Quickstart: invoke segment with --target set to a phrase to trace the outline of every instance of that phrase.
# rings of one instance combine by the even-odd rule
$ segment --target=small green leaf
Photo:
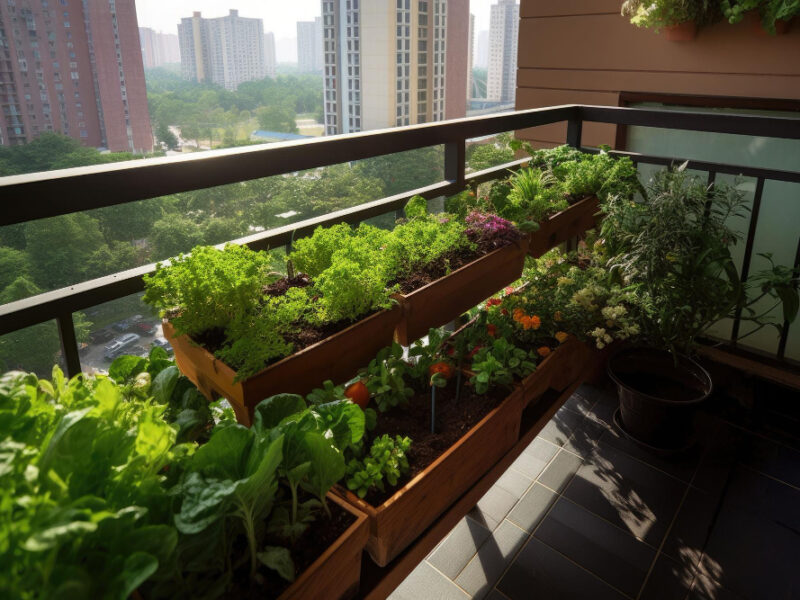
[[[112,362],[109,368],[109,377],[118,383],[124,383],[130,381],[137,375],[146,369],[147,365],[147,359],[141,357],[124,355],[117,358]]]

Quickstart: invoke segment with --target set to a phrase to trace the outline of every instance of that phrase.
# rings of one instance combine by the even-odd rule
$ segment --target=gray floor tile
[[[565,407],[562,407],[540,432],[539,437],[558,446],[563,446],[569,439],[574,429],[578,428],[586,421],[584,416]]]
[[[759,436],[753,435],[746,440],[743,458],[742,462],[752,468],[800,489],[800,453],[796,450],[763,438]]]
[[[428,598],[440,600],[467,600],[471,597],[424,560],[403,582],[389,597],[392,600],[418,600],[422,598]]]
[[[638,600],[673,600],[685,598],[692,585],[695,573],[693,564],[683,564],[660,553],[655,563],[640,595]]]
[[[455,580],[458,585],[476,598],[480,598],[489,593],[505,570],[519,549],[528,538],[528,534],[508,521],[504,521],[482,545],[478,552],[470,561]]]
[[[570,410],[580,414],[587,414],[597,400],[590,397],[590,393],[585,393],[588,391],[582,386],[568,399],[565,402],[563,406]]]
[[[503,594],[496,589],[492,589],[489,593],[485,598],[485,600],[508,600],[508,597]]]
[[[686,600],[751,600],[744,597],[725,588],[717,581],[705,575],[699,575],[693,583],[693,586]],[[752,600],[759,600],[764,596],[757,596]]]
[[[636,596],[644,581],[657,551],[624,531],[610,524],[570,501],[562,498],[555,505],[535,532],[535,537],[599,577],[604,581],[630,596]]]
[[[533,599],[562,600],[588,599],[595,600],[624,600],[624,596],[590,573],[581,568],[547,545],[533,537],[525,547],[498,584],[496,588],[513,600],[529,600]]]
[[[705,558],[711,566],[710,573],[727,590],[748,598],[800,598],[800,578],[798,574],[798,558],[800,550],[800,491],[747,469],[738,469],[734,474],[705,550]]]
[[[562,449],[551,462],[538,478],[540,483],[558,492],[563,490],[583,463],[582,459],[574,454]]]
[[[601,443],[596,453],[582,465],[564,490],[563,494],[590,511],[615,524],[655,547],[659,546],[675,514],[686,488],[686,484],[633,458],[610,446]]]
[[[503,520],[511,509],[517,503],[518,497],[502,488],[494,486],[485,494],[469,514],[470,517],[490,530],[494,530]]]
[[[662,549],[663,553],[676,560],[697,563],[710,534],[715,512],[718,506],[718,497],[696,488],[690,488],[680,508]]]
[[[556,494],[539,484],[534,484],[514,507],[508,515],[507,519],[528,532],[533,532],[557,497]]]
[[[487,528],[468,517],[464,517],[438,547],[429,555],[427,560],[440,571],[451,579],[455,579],[464,567],[475,554],[481,545],[491,533]]]
[[[513,469],[508,469],[497,481],[495,485],[511,493],[518,498],[524,494],[533,482],[533,479]]]
[[[533,441],[510,467],[515,470],[532,479],[536,479],[549,462],[558,451],[558,447],[538,437],[533,440]]]

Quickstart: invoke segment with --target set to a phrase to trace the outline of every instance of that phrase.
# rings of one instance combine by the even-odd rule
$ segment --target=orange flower
[[[540,356],[544,357],[548,356],[551,352],[550,348],[546,346],[543,346],[539,348],[538,347],[537,352]]]
[[[519,307],[514,309],[513,314],[513,319],[518,322],[521,322],[524,316],[524,311],[520,308]]]
[[[532,315],[534,316],[530,317],[531,321],[531,328],[535,330],[539,329],[541,325],[541,319],[536,315]]]
[[[494,338],[496,336],[497,330],[496,326],[493,324],[488,324],[487,327],[487,332],[489,336]]]
[[[563,343],[568,338],[568,334],[566,332],[560,331],[555,334],[555,338],[560,342],[558,343]]]
[[[562,315],[561,311],[556,311],[553,316],[554,320],[557,321],[561,321],[562,319]]]

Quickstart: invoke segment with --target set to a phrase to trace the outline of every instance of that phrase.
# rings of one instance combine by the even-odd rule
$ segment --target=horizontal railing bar
[[[172,194],[289,173],[479,137],[486,135],[555,123],[575,117],[578,109],[573,105],[567,105],[460,119],[389,129],[284,142],[265,146],[250,146],[197,153],[188,156],[155,158],[11,176],[0,179],[0,197],[3,203],[0,226],[110,206]]]
[[[579,105],[580,117],[583,121],[627,125],[721,133],[791,139],[800,139],[800,118],[784,117],[774,117],[740,114],[727,114],[707,112],[680,111],[586,105]]]
[[[508,174],[509,171],[515,171],[526,164],[530,161],[530,157],[519,159],[476,172],[472,173],[467,173],[465,179],[467,185],[482,183],[495,180]]]
[[[628,157],[635,162],[664,166],[677,165],[688,162],[687,169],[712,172],[734,175],[795,183],[800,183],[800,172],[789,171],[737,165],[733,165],[704,161],[649,155],[632,152],[611,150],[609,154],[616,157]],[[586,152],[596,153],[601,150],[591,148],[582,148]]]
[[[143,291],[144,287],[143,276],[154,272],[157,265],[153,263],[44,293],[0,306],[0,335],[50,320],[64,314],[72,313]],[[246,245],[255,250],[275,249],[291,241],[311,234],[316,227],[345,222],[353,224],[377,216],[402,209],[411,197],[419,195],[427,199],[451,195],[461,191],[454,182],[445,181],[331,213],[261,232],[226,243]],[[224,247],[225,243],[216,246]]]

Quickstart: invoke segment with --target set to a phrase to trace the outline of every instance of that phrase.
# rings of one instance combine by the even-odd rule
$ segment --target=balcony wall
[[[701,30],[693,42],[672,42],[651,30],[635,27],[619,14],[621,0],[521,0],[521,15],[516,105],[517,109],[576,103],[618,106],[621,92],[637,92],[800,100],[800,23],[795,22],[788,34],[775,37],[755,33],[747,22],[734,25],[722,22]],[[615,144],[616,126],[607,124],[585,124],[583,141],[585,145]],[[558,124],[531,131],[526,137],[547,146],[563,143],[566,125]]]

